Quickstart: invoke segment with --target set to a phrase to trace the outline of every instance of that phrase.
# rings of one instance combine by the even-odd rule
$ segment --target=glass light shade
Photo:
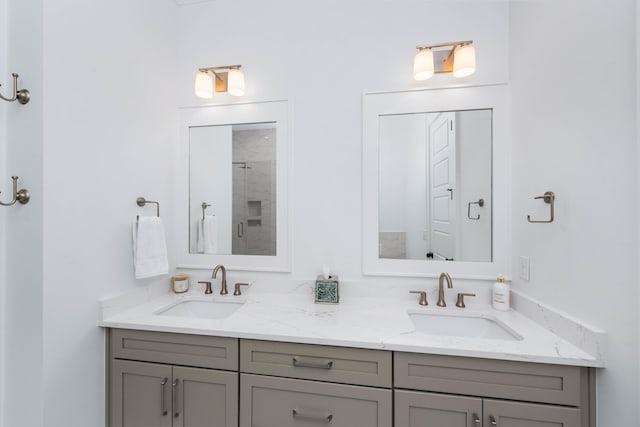
[[[207,72],[198,71],[196,75],[195,84],[195,95],[201,98],[205,98],[209,99],[213,97],[214,88],[213,85],[213,79],[211,75]]]
[[[426,80],[430,78],[434,75],[434,57],[432,49],[420,49],[414,57],[414,67],[413,69],[414,79],[418,81],[422,81]]]
[[[455,50],[454,57],[454,61],[453,72],[454,76],[459,78],[468,76],[474,73],[476,70],[475,47],[471,44],[460,46]]]
[[[235,96],[244,96],[245,92],[244,74],[240,70],[236,69],[231,69],[228,73],[228,79],[227,83],[228,87],[228,94]]]

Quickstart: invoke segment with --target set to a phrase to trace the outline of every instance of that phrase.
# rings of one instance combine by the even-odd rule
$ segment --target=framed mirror
[[[289,194],[289,177],[288,108],[286,101],[268,102],[186,108],[181,111],[181,162],[185,172],[181,180],[179,194],[184,195],[179,202],[178,220],[180,225],[180,253],[185,255],[179,267],[210,269],[214,264],[222,264],[232,270],[273,271],[290,271]]]
[[[365,94],[363,100],[363,269],[365,274],[378,275],[435,277],[445,270],[460,277],[479,278],[493,278],[497,273],[509,274],[510,232],[510,196],[508,90],[506,84],[399,92]]]

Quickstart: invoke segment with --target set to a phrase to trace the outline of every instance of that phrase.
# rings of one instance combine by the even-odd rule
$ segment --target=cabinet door
[[[171,427],[172,419],[170,411],[171,407],[171,385],[172,367],[167,365],[117,360],[113,360],[111,364],[110,409],[110,427]]]
[[[580,410],[576,408],[560,407],[555,406],[485,399],[484,402],[484,427],[491,427],[496,426],[501,427],[580,427]]]
[[[234,372],[229,372],[183,367],[173,367],[173,380],[171,384],[173,389],[172,399],[172,407],[173,427],[236,427],[238,418],[238,374]]]
[[[480,427],[482,412],[482,400],[478,398],[408,391],[397,390],[394,392],[395,398],[395,425],[406,427],[440,426],[453,427]]]
[[[392,390],[329,383],[245,374],[241,374],[241,413],[240,426],[245,427],[311,427],[315,426],[348,427],[392,427]]]

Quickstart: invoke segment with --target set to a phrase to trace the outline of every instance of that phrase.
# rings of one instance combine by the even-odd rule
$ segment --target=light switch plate
[[[521,256],[519,258],[519,277],[524,280],[529,281],[530,279],[530,261],[529,257]]]

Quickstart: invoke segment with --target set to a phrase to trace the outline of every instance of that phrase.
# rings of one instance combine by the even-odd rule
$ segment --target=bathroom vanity
[[[452,427],[490,426],[515,427],[588,427],[593,425],[595,368],[603,363],[516,312],[498,313],[485,304],[472,304],[467,308],[419,307],[413,296],[396,300],[373,298],[346,299],[339,305],[320,305],[312,303],[310,282],[287,294],[269,293],[238,297],[207,297],[212,310],[225,304],[237,304],[218,318],[204,318],[202,314],[176,314],[175,308],[184,303],[208,301],[198,294],[165,294],[138,302],[118,312],[105,304],[101,325],[108,328],[108,426],[308,426],[317,425],[377,427],[434,425]],[[421,327],[410,320],[411,315],[484,319],[506,325],[512,337],[496,335],[488,338],[440,335],[420,332]]]

